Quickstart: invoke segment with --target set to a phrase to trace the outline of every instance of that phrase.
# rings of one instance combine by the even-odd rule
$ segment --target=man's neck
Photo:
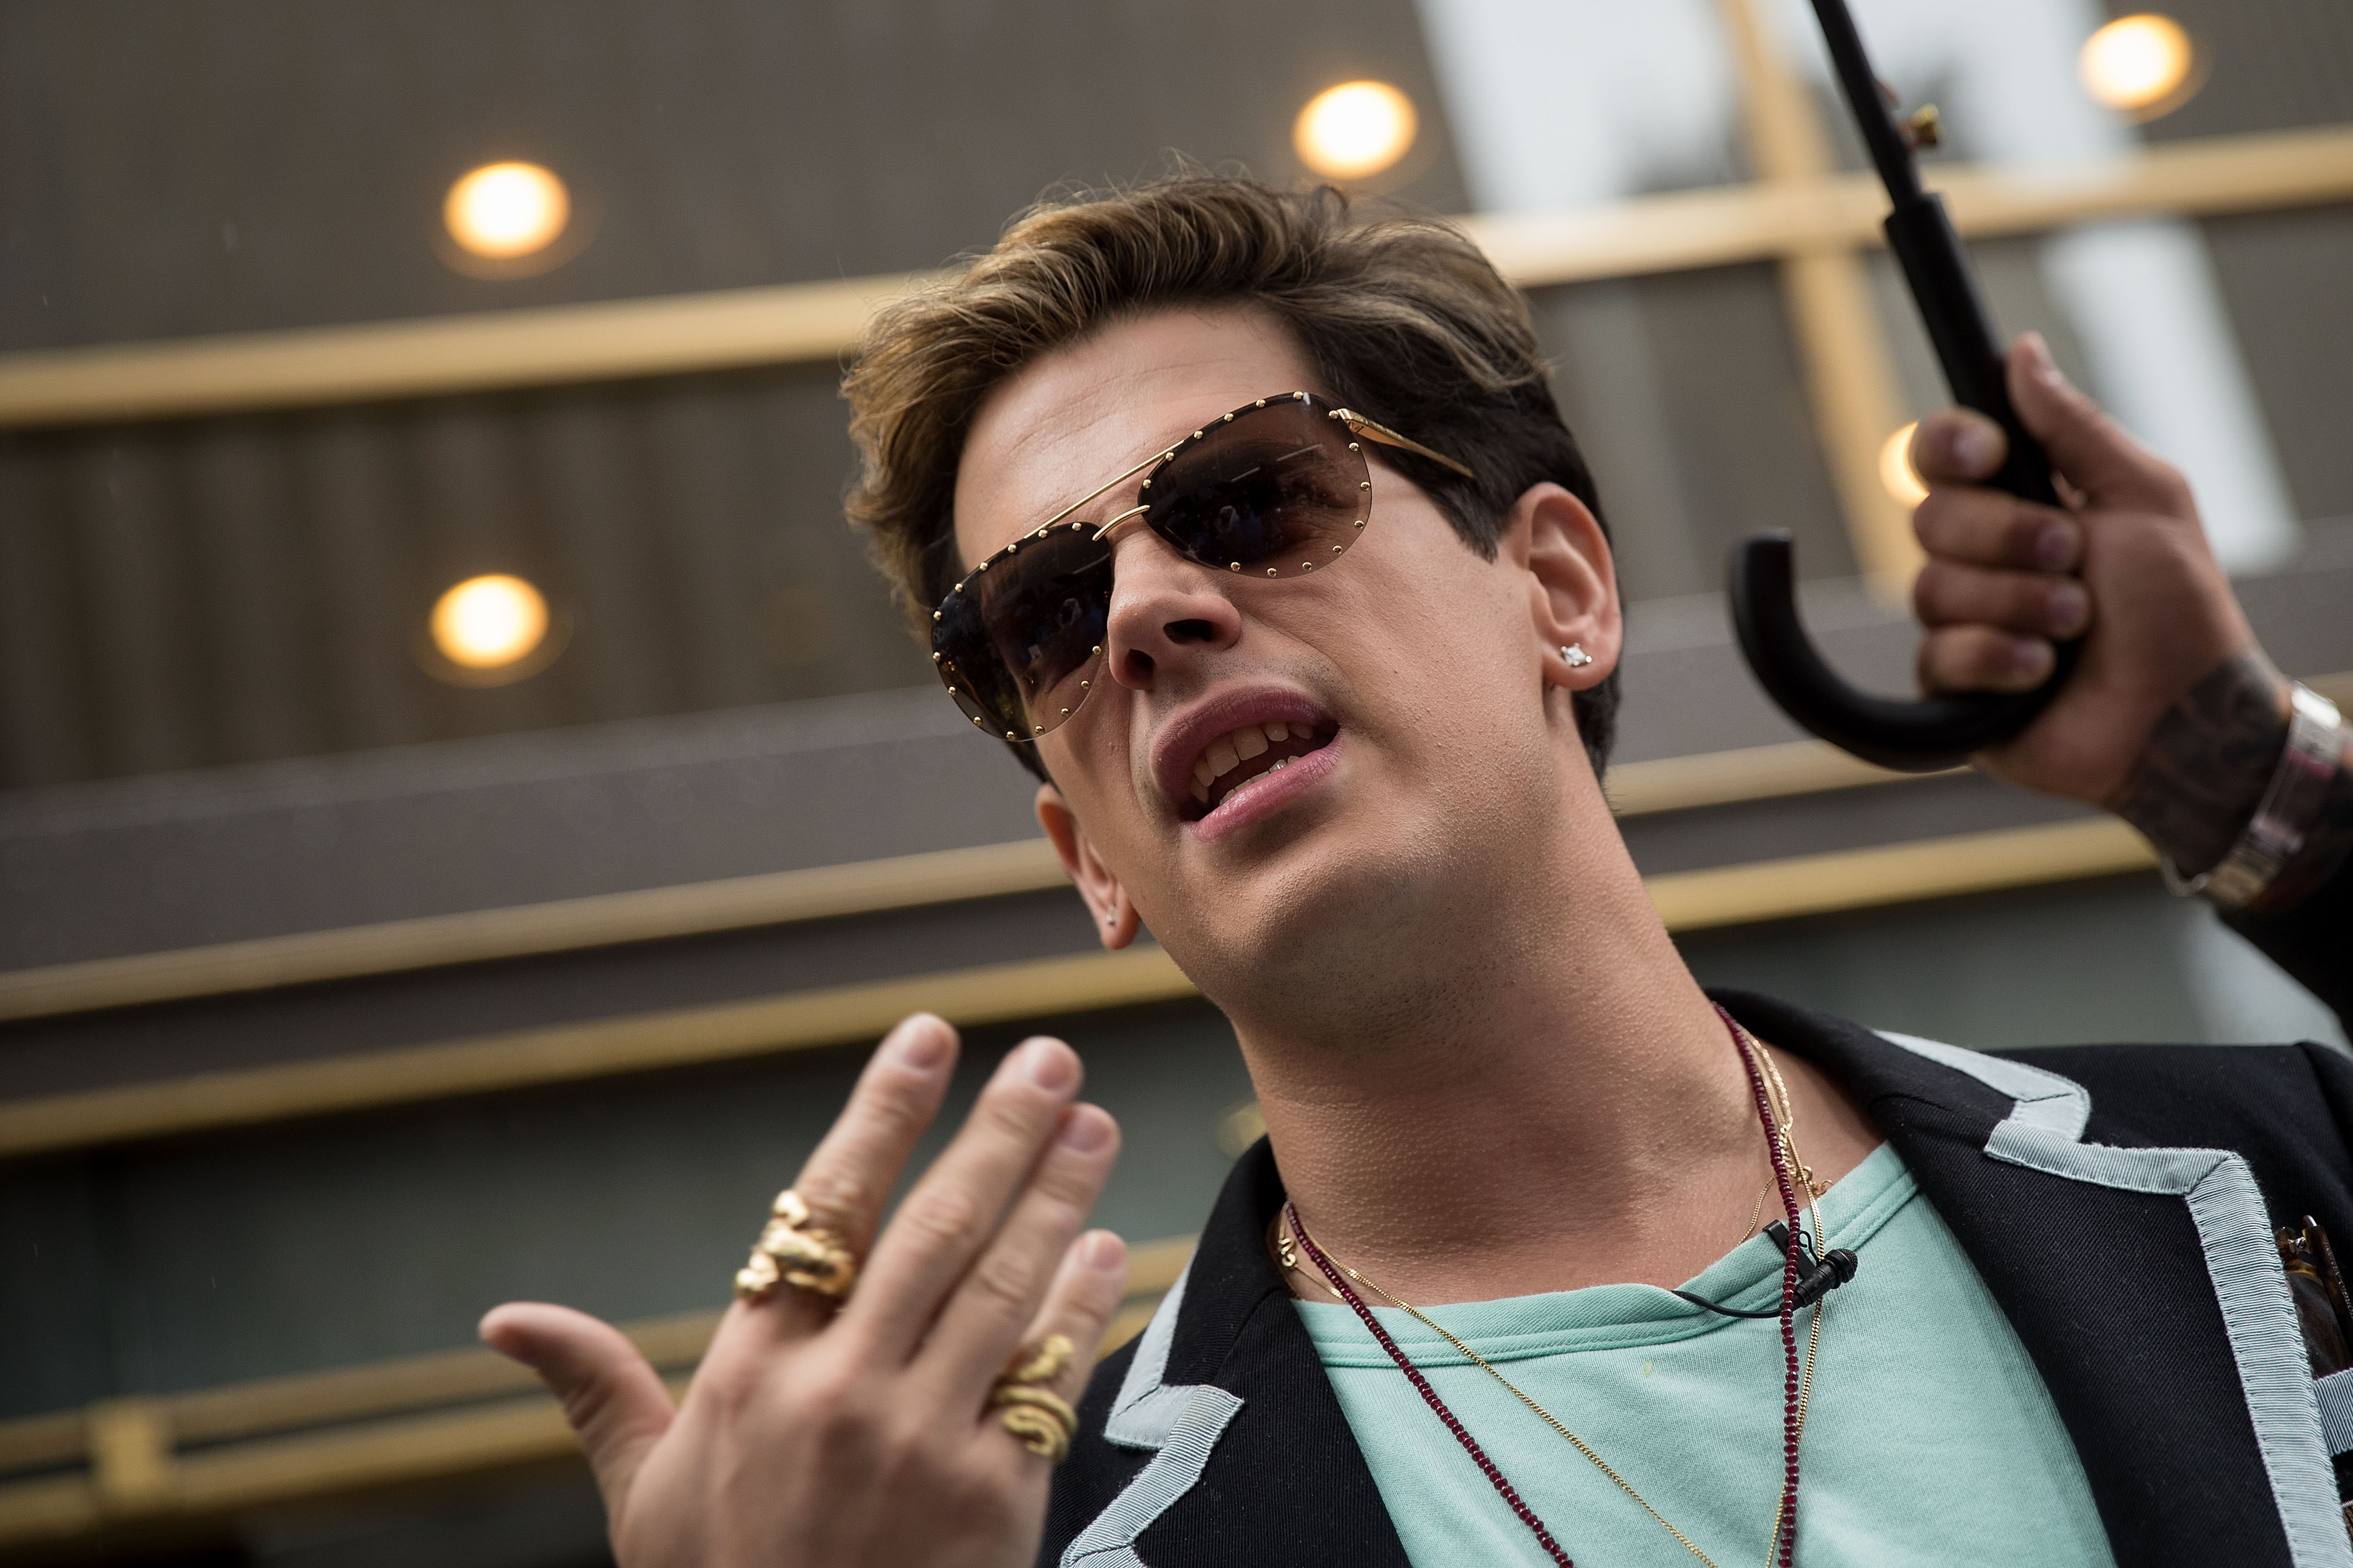
[[[1620,849],[1604,867],[1582,867],[1574,927],[1515,942],[1508,932],[1459,933],[1458,951],[1491,955],[1484,968],[1466,963],[1409,1030],[1386,1029],[1326,1010],[1318,1027],[1277,1029],[1236,1018],[1277,1159],[1305,1226],[1327,1252],[1416,1304],[1506,1297],[1627,1280],[1679,1286],[1736,1243],[1772,1168],[1750,1077],[1729,1030],[1688,973]],[[1863,1120],[1810,1065],[1777,1057],[1797,1110],[1795,1137],[1804,1156],[1826,1180],[1845,1173],[1878,1140]]]

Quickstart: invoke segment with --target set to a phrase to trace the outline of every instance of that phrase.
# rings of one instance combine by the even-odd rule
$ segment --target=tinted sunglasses
[[[1102,674],[1113,583],[1112,534],[1131,521],[1146,525],[1182,558],[1210,569],[1264,578],[1300,577],[1344,556],[1367,524],[1371,485],[1365,440],[1408,450],[1473,479],[1472,470],[1356,413],[1299,391],[1238,408],[1119,475],[973,568],[943,599],[933,616],[933,658],[952,698],[976,726],[1014,742],[1029,742],[1060,726],[1085,702]],[[1134,506],[1102,523],[1069,521],[1072,513],[1148,468]]]

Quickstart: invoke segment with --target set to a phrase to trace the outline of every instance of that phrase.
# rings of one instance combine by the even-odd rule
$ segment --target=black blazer
[[[1761,995],[1728,991],[1718,997],[1753,1031],[1830,1072],[1896,1148],[2031,1352],[2078,1450],[2118,1564],[2353,1565],[2331,1458],[2353,1443],[2353,1372],[2314,1383],[2273,1237],[2274,1227],[2312,1214],[2335,1237],[2353,1239],[2353,1062],[2328,1047],[2108,1046],[1984,1055],[1874,1032]],[[1262,1238],[1283,1197],[1280,1174],[1263,1140],[1238,1163],[1206,1226],[1195,1258],[1145,1333],[1098,1368],[1082,1407],[1082,1435],[1056,1479],[1040,1564],[1083,1568],[1404,1567],[1407,1560],[1374,1481]]]

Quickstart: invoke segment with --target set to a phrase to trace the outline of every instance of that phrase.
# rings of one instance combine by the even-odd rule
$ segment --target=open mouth
[[[1189,784],[1190,803],[1182,812],[1185,820],[1197,821],[1217,809],[1236,790],[1254,779],[1284,767],[1329,743],[1337,733],[1337,726],[1329,722],[1272,720],[1243,725],[1209,742],[1193,763]]]

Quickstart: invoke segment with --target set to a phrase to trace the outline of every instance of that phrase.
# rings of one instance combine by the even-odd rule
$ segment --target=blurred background
[[[837,379],[865,314],[1048,192],[1155,174],[1180,157],[1456,214],[1529,295],[1617,533],[1633,634],[1614,800],[1658,904],[1699,973],[1958,1043],[2338,1038],[2332,1020],[2199,906],[2170,900],[2129,829],[1963,773],[1896,779],[1808,742],[1765,705],[1730,648],[1717,579],[1728,542],[1760,526],[1795,532],[1811,623],[1858,679],[1908,689],[1906,427],[1945,396],[1875,230],[1881,211],[1799,0],[1210,0],[1180,8],[1087,0],[0,0],[0,1555],[12,1560],[530,1568],[605,1562],[600,1513],[554,1407],[470,1341],[478,1314],[509,1297],[562,1300],[625,1322],[669,1372],[690,1371],[746,1244],[887,1022],[922,1005],[968,1026],[965,1085],[1029,1028],[1071,1037],[1129,1143],[1100,1217],[1136,1244],[1129,1331],[1172,1277],[1255,1111],[1227,1026],[1155,949],[1105,956],[1029,819],[1027,775],[965,733],[840,514],[852,462]],[[2163,16],[2080,0],[1861,0],[1859,18],[1905,110],[1937,106],[1945,188],[2005,331],[2042,330],[2068,370],[2189,473],[2267,647],[2288,672],[2353,699],[2353,13],[2337,0],[2170,0]]]

